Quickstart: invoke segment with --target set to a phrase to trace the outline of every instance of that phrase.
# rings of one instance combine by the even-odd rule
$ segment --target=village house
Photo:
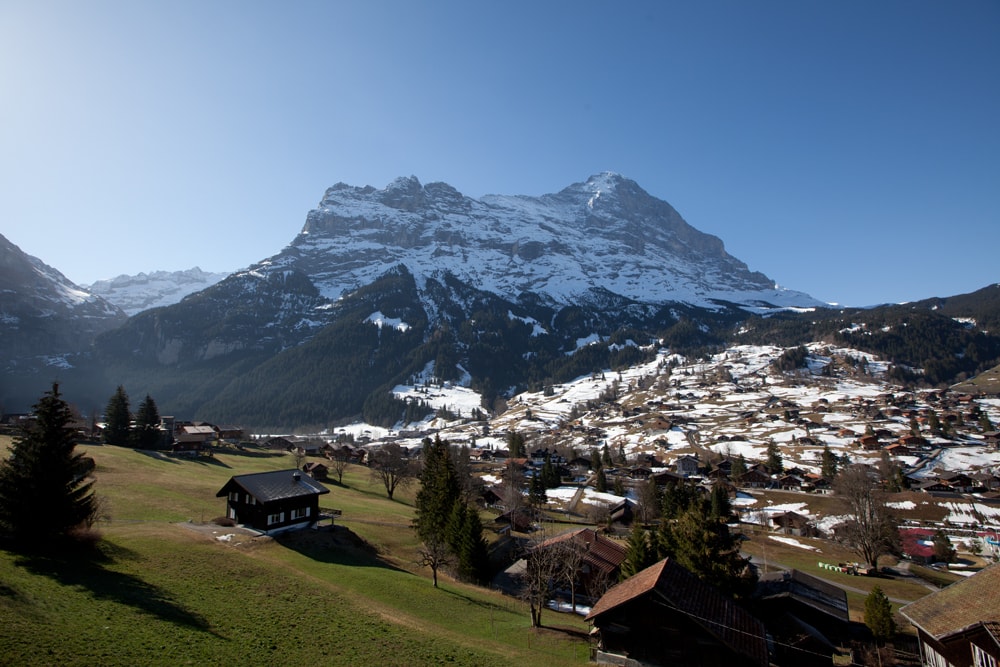
[[[833,584],[793,569],[788,571],[774,572],[761,575],[750,606],[752,613],[764,623],[770,636],[775,640],[773,662],[784,667],[799,665],[809,667],[823,662],[817,657],[822,655],[837,656],[844,654],[839,647],[847,645],[851,637],[851,624],[846,591]]]
[[[269,534],[308,526],[319,519],[319,497],[330,490],[296,469],[291,469],[233,476],[215,496],[227,498],[226,517],[247,527]]]
[[[902,607],[899,613],[910,622],[917,631],[920,653],[924,665],[936,667],[994,667],[1000,663],[1000,597],[1000,565],[994,564],[969,577]]]
[[[670,559],[664,559],[611,588],[595,604],[586,619],[593,627],[592,634],[598,643],[590,658],[597,663],[620,665],[640,664],[765,667],[770,663],[765,625],[749,613]]]
[[[674,462],[677,473],[686,477],[698,475],[700,463],[697,457],[689,455],[684,455],[677,458]]]
[[[621,543],[604,536],[592,528],[574,529],[543,541],[533,548],[532,557],[552,549],[572,549],[578,552],[580,556],[579,568],[576,575],[576,591],[591,600],[595,600],[606,591],[609,585],[618,581],[620,568],[625,559],[627,550]]]

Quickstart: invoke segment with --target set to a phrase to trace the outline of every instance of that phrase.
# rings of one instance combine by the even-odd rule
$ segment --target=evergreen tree
[[[613,466],[613,462],[608,445],[606,443],[602,449],[601,459],[602,461],[602,467],[609,467]]]
[[[821,476],[830,481],[831,481],[836,477],[838,470],[838,458],[829,448],[825,443],[824,446],[821,457]]]
[[[782,457],[779,449],[777,443],[772,440],[768,442],[767,451],[767,459],[765,465],[772,474],[780,474],[784,471]]]
[[[896,630],[890,601],[877,583],[871,590],[864,603],[864,623],[871,631],[877,641],[885,641],[894,635]]]
[[[732,462],[730,476],[734,483],[738,485],[741,483],[748,470],[746,461],[744,456],[741,452]]]
[[[632,525],[627,544],[625,558],[620,567],[620,579],[624,580],[634,575],[654,563],[655,553],[650,547],[647,534],[639,522],[635,521]]]
[[[131,417],[128,397],[123,386],[119,385],[114,395],[110,398],[105,410],[105,420],[104,439],[107,444],[124,446],[128,444],[131,427]]]
[[[956,551],[947,535],[939,528],[935,533],[932,540],[934,556],[937,562],[949,563],[954,562],[956,555]]]
[[[710,498],[710,507],[709,518],[714,521],[728,522],[733,512],[727,489],[721,484],[717,484],[712,487]]]
[[[144,400],[140,405],[135,416],[135,428],[132,434],[132,439],[136,447],[143,448],[153,448],[159,445],[161,441],[160,421],[161,421],[155,401],[147,394]]]
[[[515,431],[509,431],[506,438],[509,456],[511,458],[524,458],[526,455],[526,448],[525,437]]]
[[[595,476],[595,489],[599,492],[606,492],[608,487],[607,482],[607,478],[605,473],[603,467],[597,469]]]
[[[624,497],[626,494],[624,484],[621,475],[616,474],[614,477],[613,486],[613,492],[615,496]]]
[[[73,529],[89,522],[94,515],[96,504],[89,475],[94,462],[75,452],[75,433],[72,427],[72,416],[69,406],[61,397],[57,382],[33,407],[33,419],[14,440],[9,458],[0,463],[0,528],[22,544],[37,544],[66,535]]]
[[[540,474],[535,474],[531,479],[529,486],[529,504],[536,508],[544,506],[548,499],[546,491],[546,487]]]
[[[461,579],[481,584],[488,580],[489,570],[489,557],[488,546],[484,537],[482,524],[477,509],[461,503],[464,508],[465,518],[462,522],[463,529],[458,541],[458,547],[456,551],[458,574]]]
[[[710,517],[706,502],[695,501],[684,511],[670,530],[672,556],[678,563],[707,583],[716,587],[725,594],[740,598],[747,597],[753,592],[756,582],[756,576],[748,566],[748,560],[740,556],[738,538],[730,533],[726,525]]]
[[[541,480],[545,488],[556,488],[562,483],[558,472],[552,462],[550,453],[546,455],[541,474]]]
[[[444,540],[453,508],[460,498],[460,486],[447,441],[443,441],[438,434],[433,441],[424,439],[423,464],[420,476],[420,487],[415,496],[415,516],[413,523],[419,537],[426,543]]]

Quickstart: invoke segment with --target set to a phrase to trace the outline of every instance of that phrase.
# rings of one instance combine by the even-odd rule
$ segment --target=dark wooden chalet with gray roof
[[[319,519],[319,495],[330,493],[328,489],[311,477],[295,469],[290,469],[233,476],[216,495],[227,498],[227,517],[245,526],[269,534],[310,525]]]
[[[721,666],[730,667],[768,667],[770,660],[766,631],[762,622],[670,559],[665,559],[611,588],[597,602],[586,619],[593,625],[592,633],[598,640],[598,648],[592,655],[592,661],[607,664],[637,664]]]

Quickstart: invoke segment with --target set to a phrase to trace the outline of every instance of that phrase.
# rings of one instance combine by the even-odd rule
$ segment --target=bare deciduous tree
[[[850,466],[841,471],[835,481],[834,487],[837,493],[845,499],[849,506],[849,517],[843,528],[844,541],[871,567],[877,570],[877,563],[879,556],[890,553],[896,548],[899,539],[897,523],[888,506],[885,492],[881,488],[877,480],[873,478],[867,466],[858,464]]]
[[[348,464],[348,455],[346,449],[342,447],[341,448],[334,450],[328,457],[330,461],[330,470],[337,475],[338,484],[342,484],[343,475],[347,468]]]
[[[411,483],[417,475],[417,468],[404,454],[402,449],[397,443],[387,443],[377,450],[371,453],[371,461],[370,466],[372,482],[380,482],[384,485],[388,498],[392,499],[397,488],[406,486]]]
[[[418,551],[417,565],[430,567],[432,571],[433,585],[436,589],[438,586],[438,570],[452,563],[453,559],[448,544],[443,540],[432,537],[423,543],[421,547]]]

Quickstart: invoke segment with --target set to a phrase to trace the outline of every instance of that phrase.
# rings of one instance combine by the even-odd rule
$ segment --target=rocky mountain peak
[[[318,207],[308,213],[302,232],[285,251],[267,262],[275,271],[295,266],[314,278],[321,293],[334,300],[355,286],[368,284],[392,264],[403,263],[420,283],[443,272],[511,300],[531,293],[545,302],[570,305],[592,293],[605,291],[637,302],[660,304],[679,302],[708,307],[719,300],[756,306],[811,306],[820,303],[806,295],[776,288],[773,281],[726,253],[721,240],[692,228],[669,203],[653,197],[632,180],[614,172],[604,172],[551,194],[534,197],[515,195],[489,195],[478,199],[468,198],[446,183],[421,184],[415,176],[398,178],[381,190],[338,184],[328,189]]]

